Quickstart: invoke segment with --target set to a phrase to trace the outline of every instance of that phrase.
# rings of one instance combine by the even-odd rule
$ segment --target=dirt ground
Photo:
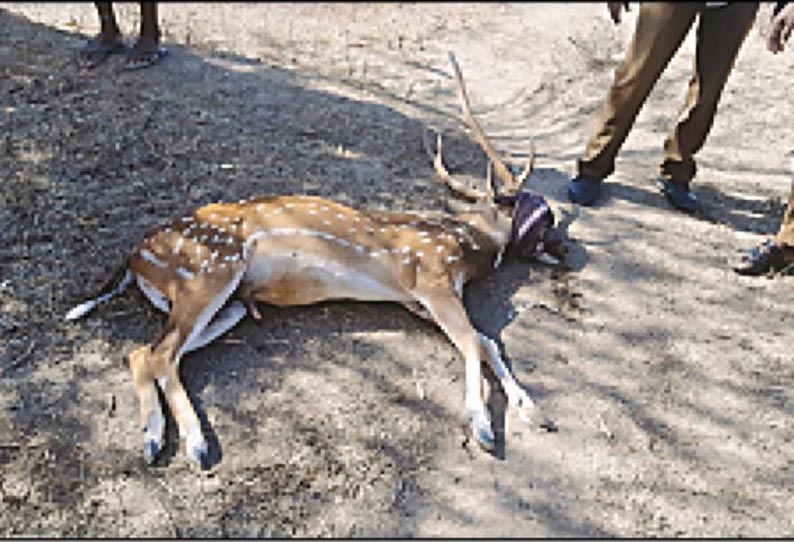
[[[92,4],[0,4],[0,333],[0,536],[200,537],[205,536],[697,537],[794,536],[794,422],[794,361],[790,344],[794,278],[739,278],[728,265],[736,250],[756,244],[776,230],[792,175],[794,53],[770,55],[762,42],[771,7],[764,5],[730,78],[694,186],[706,210],[694,218],[670,210],[654,183],[666,129],[682,103],[695,46],[691,34],[651,94],[622,152],[602,205],[577,209],[564,194],[636,18],[636,8],[615,28],[602,4],[164,4],[160,18],[171,55],[155,69],[121,74],[117,57],[90,73],[77,66],[74,53],[98,28]],[[520,156],[532,136],[539,152],[533,187],[548,196],[562,219],[571,250],[568,271],[513,262],[465,291],[474,323],[501,343],[518,379],[559,427],[556,433],[524,427],[510,411],[495,419],[502,438],[496,457],[481,452],[465,435],[462,359],[441,333],[396,305],[339,303],[292,309],[265,308],[263,323],[247,319],[217,343],[188,356],[181,370],[208,437],[215,467],[205,475],[190,466],[171,424],[165,455],[155,467],[144,466],[134,390],[124,356],[156,335],[164,320],[134,288],[78,322],[63,322],[64,312],[98,287],[147,229],[190,207],[262,194],[317,193],[357,207],[443,210],[449,200],[421,149],[422,128],[433,125],[448,134],[447,159],[455,170],[481,177],[485,161],[461,127],[446,51],[457,52],[476,111],[499,147]],[[124,33],[133,37],[139,20],[136,3],[116,8]]]

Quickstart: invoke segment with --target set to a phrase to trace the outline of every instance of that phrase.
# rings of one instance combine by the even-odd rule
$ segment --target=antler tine
[[[488,200],[492,197],[490,192],[483,192],[469,186],[453,176],[447,169],[443,162],[442,150],[443,150],[441,133],[437,133],[436,152],[432,152],[428,138],[428,129],[423,130],[423,142],[425,150],[432,161],[436,172],[452,190],[469,199],[475,201],[479,201]]]
[[[489,158],[493,163],[495,171],[500,180],[512,191],[518,188],[520,185],[510,171],[492,145],[481,127],[471,112],[467,93],[460,68],[453,53],[449,51],[448,56],[453,69],[454,76],[458,85],[464,119],[472,132],[475,138]]]
[[[495,197],[493,179],[493,162],[489,159],[487,164],[486,181],[487,190],[489,201],[494,201]]]
[[[524,168],[516,179],[519,189],[523,188],[524,185],[527,181],[531,175],[534,169],[535,151],[536,151],[534,141],[530,141],[530,147],[529,154]]]

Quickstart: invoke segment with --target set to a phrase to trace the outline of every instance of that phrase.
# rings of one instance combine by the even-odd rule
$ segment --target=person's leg
[[[80,52],[81,60],[89,67],[94,67],[108,58],[111,54],[121,51],[124,47],[121,34],[115,18],[111,2],[95,2],[100,22],[100,33],[89,41],[87,43]]]
[[[95,2],[100,21],[100,35],[105,37],[109,40],[116,40],[120,38],[120,32],[113,10],[111,2]]]
[[[167,54],[166,49],[160,46],[160,40],[161,34],[158,21],[157,6],[157,2],[140,2],[141,13],[139,37],[128,53],[125,63],[125,69],[137,69],[147,67],[157,62]]]
[[[711,128],[722,91],[733,67],[739,50],[753,23],[758,7],[757,3],[730,2],[727,6],[715,9],[706,9],[701,12],[697,33],[697,47],[693,70],[685,103],[664,144],[665,157],[661,167],[661,175],[664,180],[687,187],[697,171],[694,156],[701,148]]]
[[[787,205],[779,230],[774,239],[774,243],[784,248],[784,255],[787,263],[794,262],[794,181],[793,179]]]
[[[776,271],[793,271],[794,261],[794,181],[793,179],[786,209],[779,230],[773,239],[766,241],[760,245],[749,250],[733,268],[737,273],[747,275],[760,275]]]
[[[641,3],[633,38],[624,60],[616,69],[613,83],[609,91],[598,126],[587,144],[583,155],[577,162],[578,176],[572,188],[580,177],[599,181],[612,173],[616,156],[631,128],[639,111],[653,86],[686,35],[694,20],[699,8],[698,4],[684,3]],[[574,190],[568,193],[576,201]]]
[[[139,41],[145,42],[146,45],[155,48],[160,44],[160,31],[158,22],[157,7],[157,2],[141,2],[140,5],[141,10],[140,31]]]

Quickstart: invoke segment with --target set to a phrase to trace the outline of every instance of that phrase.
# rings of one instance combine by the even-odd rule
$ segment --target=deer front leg
[[[488,361],[492,369],[499,380],[507,397],[509,406],[516,409],[519,416],[522,420],[528,423],[532,422],[534,418],[538,417],[539,411],[536,405],[532,400],[526,390],[518,384],[513,375],[502,359],[497,346],[495,342],[484,334],[479,333],[479,338],[483,353],[483,357]],[[544,418],[539,424],[548,423]]]
[[[490,417],[482,397],[481,378],[481,346],[477,331],[472,327],[462,302],[452,289],[436,291],[417,296],[418,300],[429,312],[435,321],[462,354],[465,361],[465,403],[472,434],[480,446],[491,453],[495,448],[495,440]]]

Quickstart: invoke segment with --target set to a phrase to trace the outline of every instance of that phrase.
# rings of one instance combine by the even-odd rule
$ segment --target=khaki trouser
[[[775,238],[775,242],[790,247],[794,247],[794,180],[792,180],[791,190],[789,195],[787,207],[779,230]]]
[[[608,95],[601,121],[578,163],[578,174],[603,179],[614,171],[615,157],[629,132],[641,107],[658,78],[676,51],[699,14],[695,60],[685,103],[664,144],[665,157],[661,167],[661,175],[665,179],[684,184],[689,183],[696,173],[694,154],[701,148],[712,125],[718,102],[739,50],[755,18],[759,3],[730,2],[727,6],[715,9],[706,9],[704,2],[682,3],[641,3],[634,36],[624,61],[616,70],[614,81]]]

